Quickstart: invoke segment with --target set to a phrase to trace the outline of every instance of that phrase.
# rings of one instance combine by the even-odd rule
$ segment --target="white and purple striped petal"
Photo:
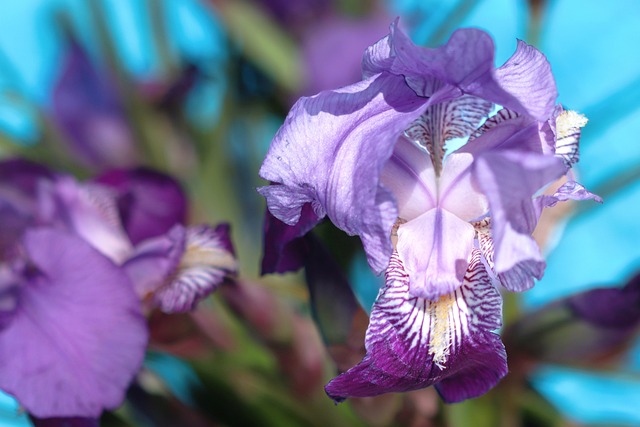
[[[207,225],[194,226],[186,228],[185,239],[185,250],[181,257],[176,270],[168,277],[168,281],[153,293],[154,304],[166,313],[184,312],[194,309],[197,303],[216,289],[227,278],[235,275],[237,271],[237,264],[229,234],[229,227],[226,223],[213,228]]]
[[[479,250],[474,250],[463,285],[450,294],[433,301],[411,296],[409,278],[397,253],[393,253],[387,273],[387,279],[373,308],[366,338],[367,355],[359,364],[332,380],[325,388],[328,395],[338,402],[349,397],[375,396],[383,393],[408,391],[435,385],[444,400],[448,402],[455,402],[481,395],[496,384],[507,373],[506,358],[504,347],[495,331],[501,324],[501,297],[493,285],[481,261]]]

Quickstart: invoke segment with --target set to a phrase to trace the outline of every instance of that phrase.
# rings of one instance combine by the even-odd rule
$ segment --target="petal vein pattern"
[[[498,336],[494,331],[501,326],[501,298],[491,281],[480,259],[480,252],[474,249],[463,285],[453,292],[435,301],[414,297],[409,294],[409,278],[397,253],[393,253],[387,273],[386,281],[373,308],[366,339],[367,355],[360,363],[331,381],[326,387],[327,394],[338,402],[349,397],[375,396],[383,393],[408,391],[426,387],[434,384],[446,402],[455,402],[480,395],[496,384],[507,372],[505,350]]]
[[[418,97],[405,83],[403,77],[383,73],[364,81],[337,91],[326,91],[310,98],[303,98],[294,105],[284,125],[276,135],[260,171],[260,177],[280,185],[271,185],[260,189],[272,214],[288,225],[295,225],[300,218],[302,205],[311,202],[317,217],[328,216],[335,225],[351,235],[359,235],[363,241],[370,264],[378,274],[386,268],[392,249],[389,237],[393,224],[397,218],[397,209],[391,196],[379,183],[380,172],[391,155],[397,138],[420,113],[428,100]]]

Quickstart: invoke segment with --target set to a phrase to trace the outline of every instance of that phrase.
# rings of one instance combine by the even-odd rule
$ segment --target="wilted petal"
[[[452,292],[461,285],[468,265],[468,260],[473,247],[474,233],[473,226],[444,209],[436,208],[400,226],[398,233],[397,251],[404,264],[411,281],[411,295],[428,299],[436,299],[441,296]]]
[[[96,417],[105,409],[114,409],[122,402],[126,388],[141,365],[147,340],[145,321],[140,312],[140,304],[126,275],[108,259],[78,237],[50,229],[40,229],[27,232],[24,243],[25,251],[39,272],[27,278],[20,291],[19,304],[10,325],[0,333],[0,387],[15,396],[28,411],[38,417]]]
[[[300,218],[301,210],[306,203],[312,203],[316,216],[321,217],[326,213],[334,224],[349,234],[361,236],[371,266],[379,273],[386,267],[392,248],[389,236],[393,225],[397,218],[397,211],[392,197],[379,183],[380,172],[392,153],[395,142],[404,129],[419,115],[421,108],[429,101],[418,97],[405,83],[403,77],[382,74],[337,91],[327,91],[310,98],[303,98],[294,105],[283,126],[276,134],[260,171],[260,177],[277,184],[261,188],[260,192],[266,197],[269,210],[277,218],[289,225],[295,225]]]
[[[474,161],[476,181],[488,199],[492,214],[492,225],[495,248],[494,260],[496,273],[505,273],[521,262],[531,261],[538,262],[542,261],[537,245],[530,236],[537,224],[538,216],[532,198],[538,190],[563,175],[565,169],[561,161],[553,157],[520,151],[487,152]]]
[[[297,270],[303,266],[308,249],[302,237],[314,227],[321,220],[314,214],[311,204],[307,204],[302,207],[300,219],[295,225],[291,226],[286,224],[275,217],[267,210],[265,214],[264,233],[264,241],[263,256],[261,268],[261,274],[278,273],[283,273]]]
[[[325,389],[329,396],[338,401],[351,397],[375,396],[383,393],[408,391],[423,388],[434,384],[445,401],[455,402],[481,395],[495,385],[507,372],[505,351],[498,335],[492,332],[501,325],[501,299],[497,290],[493,287],[480,259],[479,251],[475,250],[463,285],[451,294],[442,297],[435,302],[412,296],[409,290],[409,279],[396,252],[392,257],[387,274],[387,281],[374,306],[366,339],[367,356],[360,363],[331,381]]]
[[[150,169],[139,168],[128,170],[112,170],[99,177],[96,181],[103,185],[114,189],[117,195],[118,210],[124,227],[133,244],[136,244],[146,239],[167,233],[176,224],[184,224],[187,216],[187,200],[179,183],[172,177]]]
[[[230,239],[228,224],[221,224],[215,228],[205,225],[190,227],[186,229],[185,243],[186,247],[177,269],[165,284],[154,293],[153,302],[165,313],[185,312],[193,309],[200,300],[212,292],[228,277],[235,275],[237,271],[237,265]]]

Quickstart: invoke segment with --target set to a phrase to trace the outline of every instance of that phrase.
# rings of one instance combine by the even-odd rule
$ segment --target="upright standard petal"
[[[328,215],[334,224],[349,234],[361,236],[371,267],[380,274],[387,265],[392,249],[390,238],[391,229],[397,218],[397,209],[390,193],[380,186],[379,177],[385,163],[391,155],[397,138],[420,113],[428,100],[418,97],[406,85],[403,77],[381,74],[359,83],[336,91],[327,91],[310,98],[303,98],[295,104],[282,127],[276,135],[260,171],[260,177],[277,184],[261,188],[260,192],[266,197],[268,208],[274,216],[290,226],[299,221],[303,204],[311,203],[318,218]]]
[[[505,351],[498,335],[494,331],[501,326],[501,298],[484,268],[478,250],[474,251],[463,285],[452,293],[434,301],[411,296],[409,278],[399,257],[394,252],[387,273],[387,280],[373,308],[365,342],[367,354],[359,364],[332,380],[325,388],[328,395],[338,402],[348,397],[368,397],[390,392],[412,391],[435,384],[438,391],[446,402],[456,402],[481,395],[496,384],[507,372]]]
[[[38,229],[27,232],[24,243],[25,250],[37,272],[27,275],[20,292],[17,308],[10,325],[0,333],[0,387],[16,397],[29,412],[40,418],[59,417],[97,417],[105,409],[113,409],[121,404],[127,387],[142,364],[147,340],[146,324],[141,314],[139,301],[126,275],[107,258],[78,237],[51,229]]]
[[[156,171],[144,168],[137,168],[128,170],[112,170],[98,177],[96,181],[101,184],[114,189],[116,193],[118,208],[123,225],[129,237],[134,245],[146,239],[162,235],[168,232],[175,224],[185,224],[187,213],[187,202],[186,197],[179,183],[171,177]]]

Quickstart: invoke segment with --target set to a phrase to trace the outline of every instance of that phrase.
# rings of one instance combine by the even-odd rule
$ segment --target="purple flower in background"
[[[0,161],[0,235],[2,239],[0,260],[0,388],[15,396],[33,416],[43,419],[77,417],[90,419],[98,417],[103,409],[113,409],[121,404],[126,389],[141,366],[148,337],[143,309],[156,307],[168,313],[190,310],[237,269],[227,226],[184,226],[185,197],[177,183],[168,176],[141,170],[113,172],[127,185],[109,186],[96,182],[81,183],[69,176],[54,173],[35,164],[20,160]],[[130,195],[130,203],[120,204],[122,194]],[[138,243],[134,238],[149,237]]]
[[[336,402],[350,396],[371,396],[394,391],[409,391],[434,384],[445,401],[454,402],[481,395],[497,383],[507,372],[505,349],[495,331],[501,324],[501,299],[494,282],[514,291],[529,289],[546,267],[532,235],[542,208],[566,199],[587,199],[596,197],[571,180],[552,196],[536,196],[541,189],[562,176],[577,159],[577,144],[584,117],[555,105],[557,93],[550,67],[542,53],[520,41],[515,53],[503,66],[494,69],[493,42],[484,31],[469,29],[455,31],[446,45],[435,49],[416,47],[393,23],[390,34],[367,50],[363,60],[363,82],[298,100],[275,137],[259,174],[273,184],[260,188],[271,214],[289,227],[281,238],[270,233],[264,247],[284,250],[325,216],[348,234],[360,236],[371,267],[378,274],[386,271],[386,281],[373,308],[366,338],[367,354],[361,363],[329,382],[325,390]],[[293,265],[281,257],[270,255],[280,266]]]
[[[52,117],[66,138],[71,152],[82,162],[89,167],[100,169],[131,166],[135,163],[138,155],[135,148],[133,137],[124,112],[124,106],[119,98],[114,84],[103,71],[93,64],[84,49],[75,41],[71,39],[62,67],[61,73],[55,84],[52,97]]]

